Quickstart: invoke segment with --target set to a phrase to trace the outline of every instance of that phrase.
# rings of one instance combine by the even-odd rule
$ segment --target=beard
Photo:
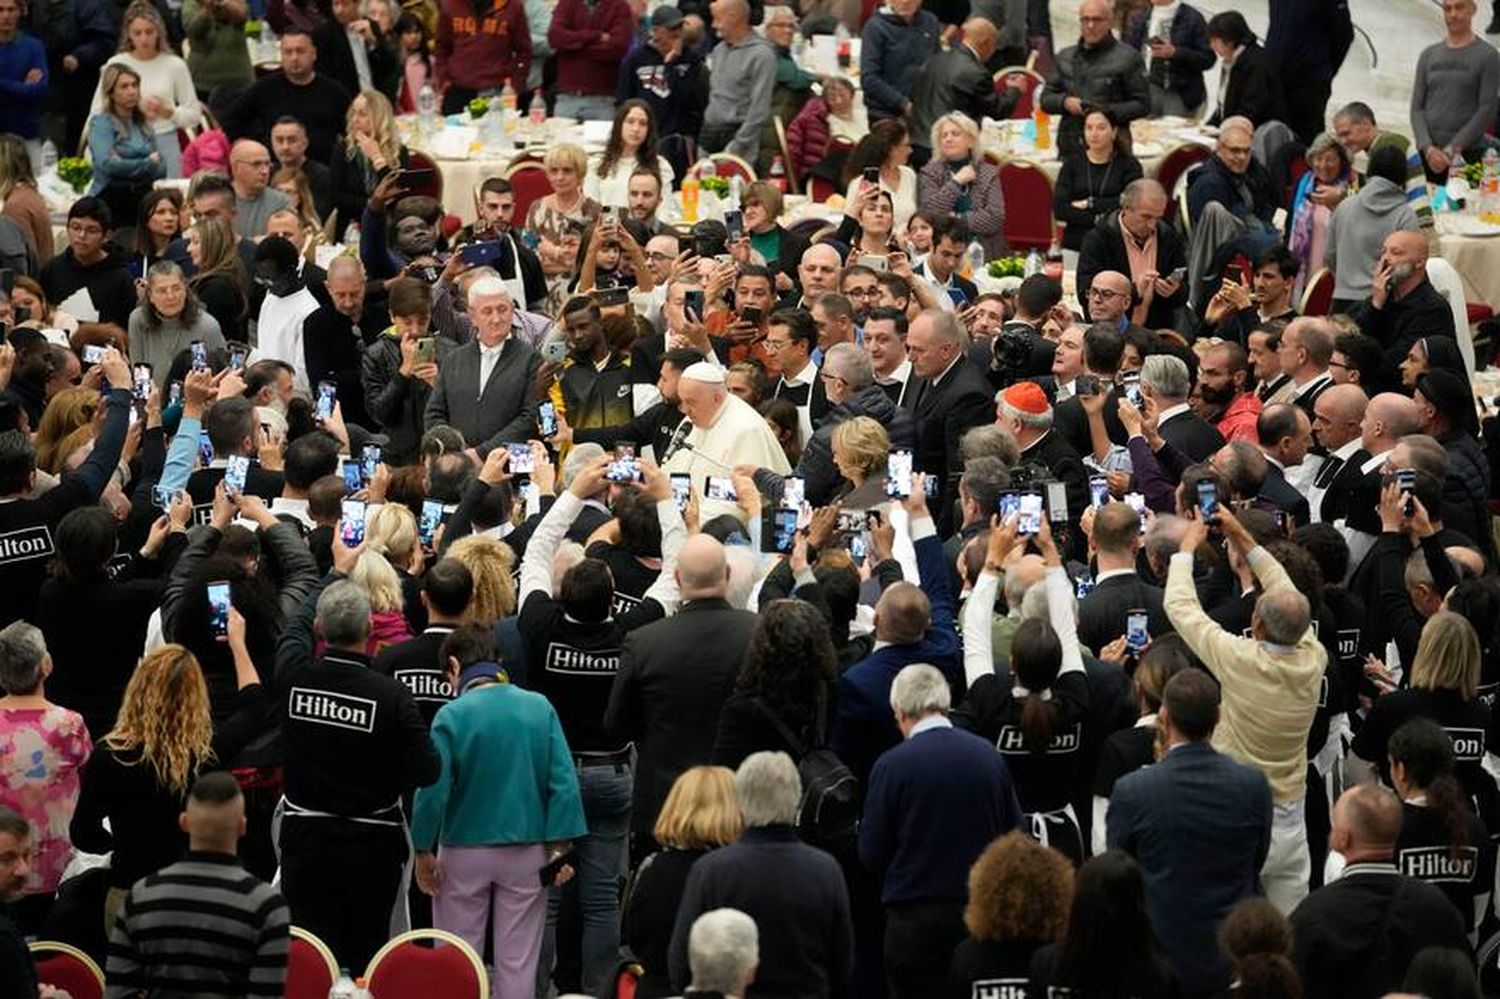
[[[1209,406],[1218,407],[1226,407],[1234,398],[1237,393],[1233,382],[1227,383],[1221,388],[1215,388],[1200,382],[1198,390],[1203,402]]]

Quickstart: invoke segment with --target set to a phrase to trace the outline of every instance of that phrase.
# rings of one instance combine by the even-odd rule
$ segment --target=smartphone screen
[[[1218,511],[1218,503],[1216,483],[1210,480],[1201,480],[1197,485],[1197,497],[1200,516],[1206,522],[1211,521],[1216,515]]]
[[[1123,385],[1127,400],[1138,409],[1143,405],[1140,389],[1140,378],[1139,373],[1131,373],[1124,376]]]
[[[331,419],[336,399],[336,384],[331,381],[323,381],[318,384],[317,389],[315,411],[315,418],[321,422]]]
[[[200,340],[194,340],[190,344],[191,368],[196,371],[208,368],[208,357],[206,344]]]
[[[1149,644],[1148,621],[1148,612],[1144,609],[1133,609],[1127,612],[1126,642],[1128,651],[1139,652]]]
[[[1413,492],[1416,484],[1416,472],[1414,468],[1400,468],[1395,471],[1396,481],[1401,492],[1408,493]]]
[[[557,433],[558,429],[556,409],[554,404],[548,400],[538,404],[538,427],[543,437],[551,437]]]
[[[837,530],[840,534],[849,535],[857,534],[865,529],[866,523],[865,512],[860,510],[846,509],[839,509],[837,516]]]
[[[1140,533],[1144,534],[1147,527],[1146,521],[1147,507],[1144,495],[1140,493],[1126,493],[1123,500],[1136,511],[1140,518]]]
[[[997,507],[1002,523],[1008,522],[1012,516],[1019,514],[1021,497],[1019,493],[1013,492],[1001,493],[997,503]]]
[[[703,316],[705,299],[705,292],[701,289],[691,288],[684,291],[684,309],[690,319],[701,320]]]
[[[244,369],[246,359],[246,352],[240,348],[236,348],[230,352],[229,363],[228,367],[236,371]]]
[[[361,455],[361,472],[363,481],[367,484],[373,481],[377,468],[381,461],[382,451],[380,445],[368,444],[363,447]]]
[[[424,498],[419,526],[419,539],[422,545],[429,548],[433,545],[436,533],[442,521],[443,513],[443,503],[439,500]]]
[[[227,636],[231,603],[230,582],[221,580],[207,583],[207,592],[209,607],[209,623],[214,634],[220,637]]]
[[[793,509],[777,508],[771,511],[770,531],[762,535],[762,549],[768,553],[791,554],[795,543],[797,527],[797,511]]]
[[[357,492],[364,487],[361,464],[353,459],[342,462],[342,472],[346,493],[351,494]]]
[[[793,510],[801,510],[805,497],[805,480],[797,476],[790,476],[783,480],[783,491],[781,495],[781,506]]]
[[[614,458],[607,467],[606,474],[606,480],[617,483],[630,483],[638,481],[640,477],[639,463],[635,455],[634,445],[628,444],[616,444]]]
[[[1066,522],[1068,518],[1068,511],[1066,491],[1066,485],[1061,482],[1048,482],[1046,486],[1046,499],[1049,520],[1053,522]]]
[[[868,554],[868,542],[865,534],[853,534],[848,537],[848,548],[851,558],[858,562],[864,561]]]
[[[173,381],[168,385],[167,402],[167,406],[170,407],[180,404],[182,400],[182,382],[178,381]]]
[[[366,505],[363,501],[346,499],[342,503],[342,515],[340,523],[341,538],[345,546],[351,548],[356,547],[363,542],[365,534]]]
[[[713,500],[733,502],[738,499],[731,478],[718,476],[707,476],[705,494],[706,498]]]
[[[911,494],[912,456],[910,451],[892,451],[888,458],[886,488],[887,495],[896,498],[907,498]]]
[[[1109,501],[1109,492],[1108,479],[1104,476],[1094,476],[1089,479],[1091,498],[1091,505],[1096,508],[1104,506]]]
[[[199,431],[198,446],[199,456],[202,465],[206,466],[212,462],[214,457],[214,449],[205,427]]]
[[[168,487],[157,484],[152,488],[153,503],[163,513],[169,514],[175,495],[174,491]]]
[[[148,399],[153,387],[153,369],[149,363],[137,363],[132,367],[133,377],[134,397],[138,402],[145,403]]]
[[[679,511],[685,511],[691,499],[691,476],[686,473],[670,473],[670,483],[674,498]]]
[[[535,461],[529,444],[524,442],[514,442],[507,444],[509,455],[508,467],[512,474],[529,474],[535,471]]]
[[[244,490],[248,473],[250,460],[248,456],[240,455],[232,455],[228,458],[223,481],[226,493],[233,496],[241,495]]]
[[[1028,535],[1035,534],[1040,531],[1043,511],[1043,497],[1036,493],[1026,493],[1019,496],[1019,508],[1020,518],[1018,524],[1018,533]]]

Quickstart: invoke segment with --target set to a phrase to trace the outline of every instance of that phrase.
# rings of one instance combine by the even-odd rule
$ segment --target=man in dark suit
[[[1026,278],[1016,292],[1014,316],[1009,320],[1003,320],[1003,304],[995,293],[981,294],[975,302],[975,314],[969,327],[974,339],[967,355],[987,374],[994,389],[1002,389],[1017,377],[1044,376],[1053,369],[1056,346],[1042,334],[1042,327],[1061,299],[1061,283],[1040,273]],[[1001,345],[1000,364],[996,363],[995,351],[997,344]],[[994,309],[998,324],[986,316]]]
[[[1361,428],[1368,406],[1368,401],[1362,389],[1356,384],[1331,385],[1318,396],[1312,426],[1315,440],[1327,453],[1308,491],[1308,497],[1312,521],[1330,524],[1344,515],[1340,505],[1350,484],[1361,475],[1359,468],[1372,456],[1362,446]]]
[[[1243,441],[1233,441],[1215,453],[1211,460],[1213,465],[1229,484],[1233,499],[1252,501],[1253,505],[1268,512],[1284,514],[1291,517],[1298,527],[1310,520],[1310,511],[1306,498],[1291,487],[1277,469],[1273,468],[1267,456],[1259,446]],[[1219,498],[1222,504],[1226,498],[1221,494]]]
[[[932,984],[945,976],[955,947],[965,936],[963,920],[969,869],[992,840],[1019,826],[1022,815],[1006,762],[985,739],[955,727],[946,715],[951,703],[949,687],[943,675],[930,665],[919,663],[904,667],[892,682],[890,702],[904,742],[881,756],[871,774],[858,836],[862,864],[881,882],[881,901],[886,913],[884,954],[893,999],[918,999],[932,995]]]
[[[1265,407],[1257,421],[1258,445],[1269,466],[1259,494],[1293,515],[1297,526],[1309,523],[1310,510],[1307,498],[1289,480],[1289,470],[1301,465],[1307,458],[1312,445],[1311,422],[1303,409],[1289,403],[1279,403]]]
[[[908,322],[904,309],[887,306],[877,306],[871,310],[864,327],[864,346],[871,358],[876,383],[897,406],[908,412],[913,412],[923,384],[922,379],[916,375],[906,350]]]
[[[652,831],[661,807],[678,775],[692,766],[710,763],[721,707],[732,691],[758,618],[754,613],[732,607],[727,600],[729,570],[722,546],[712,539],[696,540],[680,554],[676,572],[683,605],[675,615],[632,631],[626,637],[604,717],[605,730],[615,739],[634,742],[638,754],[632,798],[631,826],[632,854],[641,858],[655,849]]]
[[[1142,579],[1136,569],[1141,542],[1140,515],[1126,503],[1109,503],[1097,510],[1092,525],[1090,537],[1096,560],[1095,589],[1080,602],[1078,610],[1078,635],[1080,643],[1096,654],[1126,633],[1127,617],[1131,610],[1142,609],[1148,613],[1148,633],[1154,636],[1172,630],[1162,608],[1163,590]]]
[[[364,89],[375,89],[393,99],[398,75],[398,66],[394,49],[377,24],[361,16],[359,0],[332,0],[332,18],[313,31],[312,37],[317,50],[316,70],[337,80],[354,96]]]
[[[1338,332],[1330,321],[1316,317],[1300,317],[1290,322],[1284,330],[1277,350],[1283,373],[1290,376],[1292,386],[1290,402],[1301,408],[1310,419],[1314,416],[1317,399],[1334,383],[1329,366]]]
[[[1064,398],[1053,400],[1053,428],[1081,455],[1094,453],[1089,414],[1077,392],[1078,378],[1086,375],[1085,386],[1096,383],[1097,392],[1105,396],[1101,413],[1107,435],[1112,442],[1123,446],[1129,437],[1119,417],[1115,382],[1123,356],[1125,341],[1117,323],[1100,321],[1082,330],[1082,370],[1072,381],[1072,391]],[[1062,355],[1070,336],[1078,336],[1077,327],[1063,332],[1058,345],[1058,356]]]
[[[236,396],[216,401],[207,410],[202,422],[214,451],[213,460],[191,473],[185,487],[195,507],[195,519],[202,522],[214,500],[215,490],[224,477],[227,461],[232,456],[243,456],[252,458],[246,477],[245,494],[258,496],[268,504],[282,494],[283,478],[281,472],[265,470],[253,457],[259,453],[262,433],[255,408],[246,398]],[[185,409],[185,415],[192,415],[191,409]]]
[[[464,623],[464,616],[473,593],[473,577],[464,564],[453,558],[444,558],[432,565],[423,577],[420,599],[427,615],[428,626],[420,635],[386,648],[373,660],[372,667],[375,671],[394,677],[410,690],[419,710],[429,727],[437,711],[454,697],[448,678],[447,665],[442,659],[441,648],[450,633]]]
[[[973,17],[962,24],[962,41],[932,55],[917,77],[912,88],[910,133],[919,152],[918,166],[924,165],[934,152],[930,146],[933,127],[939,118],[953,111],[963,112],[977,122],[986,118],[1007,119],[1020,94],[1012,88],[997,90],[992,73],[985,67],[998,46],[999,33],[995,25],[982,17]]]
[[[999,422],[1008,427],[1015,436],[1021,450],[1020,463],[1046,468],[1052,479],[1064,483],[1070,520],[1075,524],[1088,504],[1088,477],[1078,452],[1052,428],[1053,412],[1040,388],[1033,382],[1019,382],[1001,393],[998,405]]]
[[[1233,61],[1222,70],[1227,77],[1219,104],[1208,123],[1217,126],[1227,117],[1239,115],[1248,118],[1255,127],[1268,121],[1287,121],[1280,72],[1250,30],[1242,14],[1235,10],[1213,15],[1207,25],[1210,44],[1217,46],[1217,51],[1228,53]]]
[[[1224,445],[1224,439],[1216,428],[1194,412],[1187,403],[1191,392],[1191,376],[1183,359],[1170,354],[1155,354],[1144,359],[1140,377],[1140,387],[1143,398],[1150,398],[1154,403],[1157,415],[1157,431],[1164,440],[1194,463],[1203,461]]]
[[[1308,895],[1290,915],[1294,962],[1307,997],[1349,997],[1378,996],[1399,991],[1412,959],[1426,947],[1450,948],[1467,954],[1469,947],[1462,917],[1439,887],[1402,874],[1393,861],[1403,818],[1402,801],[1392,792],[1375,783],[1363,783],[1343,793],[1333,811],[1330,847],[1344,863],[1341,876]]]
[[[1143,284],[1146,271],[1134,272],[1125,242],[1128,238],[1147,258],[1147,269],[1158,275],[1150,286],[1151,300],[1142,325],[1154,329],[1174,327],[1174,312],[1187,301],[1188,285],[1185,275],[1174,279],[1174,272],[1187,267],[1187,245],[1177,230],[1163,221],[1169,196],[1156,180],[1141,179],[1129,183],[1122,192],[1120,210],[1103,218],[1084,238],[1077,270],[1077,295],[1091,318],[1095,304],[1088,298],[1095,276],[1106,271],[1114,271],[1127,276],[1138,287]]]
[[[1158,763],[1123,777],[1116,783],[1106,816],[1108,847],[1122,849],[1139,861],[1145,875],[1147,903],[1163,949],[1186,996],[1214,995],[1228,987],[1232,976],[1229,963],[1215,941],[1219,926],[1238,901],[1257,894],[1259,871],[1269,852],[1273,806],[1269,784],[1259,769],[1236,762],[1212,749],[1210,738],[1219,718],[1219,687],[1205,671],[1189,669],[1174,675],[1165,687],[1157,724],[1167,732],[1168,751]]]
[[[914,413],[918,425],[916,450],[913,459],[913,469],[938,478],[940,484],[935,507],[938,532],[945,535],[951,531],[952,509],[958,475],[963,471],[959,443],[964,433],[976,426],[994,422],[995,410],[991,387],[983,372],[963,355],[964,331],[952,313],[927,309],[911,325],[907,337],[907,348],[914,374],[924,380],[918,387]]]
[[[504,283],[497,278],[487,277],[478,279],[469,289],[469,312],[476,326],[476,338],[454,352],[446,366],[440,372],[424,412],[426,428],[448,423],[461,432],[475,456],[482,459],[493,448],[504,443],[530,441],[536,433],[533,381],[540,362],[537,353],[518,336],[512,336],[516,308]]]

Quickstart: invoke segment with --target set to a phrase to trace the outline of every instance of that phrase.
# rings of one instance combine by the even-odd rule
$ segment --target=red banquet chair
[[[994,76],[995,85],[997,92],[1002,91],[1011,86],[1015,87],[1021,92],[1021,96],[1009,117],[1013,119],[1026,119],[1031,117],[1035,106],[1034,102],[1038,90],[1045,82],[1041,74],[1024,66],[1009,66],[997,71]]]
[[[429,196],[441,203],[443,188],[443,176],[435,161],[426,154],[415,150],[410,150],[407,170],[432,170],[431,179],[411,186],[407,191],[408,195]]]
[[[1211,151],[1207,146],[1195,143],[1187,143],[1176,147],[1165,153],[1156,171],[1156,178],[1171,199],[1178,180],[1193,167],[1209,158]]]
[[[1317,271],[1307,282],[1300,305],[1299,312],[1305,316],[1326,316],[1330,313],[1335,285],[1334,273],[1326,267]]]
[[[711,164],[714,175],[728,179],[738,175],[744,184],[754,183],[758,178],[754,168],[745,160],[734,154],[726,152],[720,152],[707,155],[704,159]]]
[[[97,963],[83,951],[66,943],[54,941],[35,941],[29,946],[37,972],[39,984],[46,985],[65,991],[74,999],[104,999],[105,977]]]
[[[454,934],[435,929],[412,930],[393,938],[374,955],[364,975],[367,987],[375,999],[489,999],[489,984],[486,969],[481,959],[468,944]]]
[[[325,999],[338,979],[340,968],[334,954],[323,941],[313,934],[297,926],[291,926],[284,992],[285,999]]]
[[[1051,209],[1052,199],[1052,183],[1040,167],[1024,161],[1013,160],[1003,164],[1000,169],[1000,180],[1005,206],[1004,235],[1010,249],[1024,251],[1034,248],[1044,251],[1050,247],[1053,241],[1054,222]]]
[[[516,228],[524,226],[528,211],[532,203],[553,192],[542,162],[528,155],[524,154],[512,161],[505,173],[506,179],[511,183],[515,204],[513,218]]]

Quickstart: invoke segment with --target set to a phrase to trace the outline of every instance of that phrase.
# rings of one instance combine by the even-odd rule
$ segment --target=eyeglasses
[[[768,351],[777,352],[791,345],[789,340],[772,340],[768,338],[762,342],[764,346]]]
[[[1090,288],[1088,296],[1091,300],[1110,300],[1116,298],[1122,298],[1126,297],[1125,293],[1107,289],[1097,288]]]
[[[675,260],[675,255],[656,251],[646,253],[647,258],[653,261],[664,262]]]
[[[826,382],[835,382],[841,384],[848,384],[846,380],[839,376],[823,371],[825,372],[820,372],[820,377]]]
[[[1330,360],[1327,365],[1330,368],[1336,368],[1348,370],[1352,367],[1347,364]]]

